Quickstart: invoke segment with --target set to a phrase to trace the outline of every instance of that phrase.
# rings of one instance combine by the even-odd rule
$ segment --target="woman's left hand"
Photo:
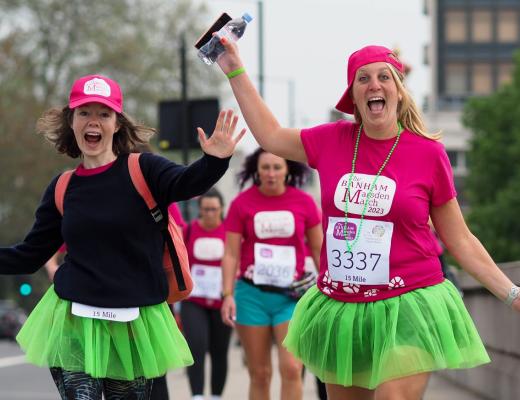
[[[520,297],[518,297],[518,298],[514,300],[511,306],[514,311],[520,312]]]
[[[239,134],[233,137],[239,117],[231,110],[222,110],[219,114],[213,134],[208,139],[202,128],[197,128],[201,147],[204,153],[220,158],[226,158],[232,155],[237,144],[245,134],[246,129],[242,129]]]

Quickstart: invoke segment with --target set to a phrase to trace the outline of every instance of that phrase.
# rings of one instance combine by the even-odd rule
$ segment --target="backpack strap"
[[[75,170],[68,170],[61,174],[57,181],[55,188],[54,196],[55,200],[55,204],[57,208],[61,215],[63,215],[64,209],[63,210],[64,197],[71,177]]]
[[[162,212],[160,211],[154,198],[143,175],[139,162],[140,153],[130,153],[128,159],[128,166],[130,174],[131,179],[135,188],[144,200],[153,217],[156,222],[160,222],[163,218]]]
[[[128,166],[131,179],[136,189],[144,200],[154,220],[159,226],[162,233],[172,261],[173,266],[173,270],[175,274],[178,286],[180,290],[186,290],[186,286],[179,259],[175,246],[168,230],[168,222],[176,225],[172,218],[165,219],[155,200],[143,175],[139,162],[140,153],[130,153],[128,159]]]

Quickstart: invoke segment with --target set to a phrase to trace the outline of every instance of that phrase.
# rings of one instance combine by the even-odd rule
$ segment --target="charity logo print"
[[[337,209],[345,212],[345,204],[347,200],[349,201],[348,208],[349,213],[361,215],[367,202],[366,216],[384,216],[389,213],[394,197],[396,189],[396,184],[394,180],[384,176],[380,176],[371,192],[370,188],[373,183],[375,176],[364,174],[354,174],[351,183],[350,190],[348,187],[350,172],[339,178],[334,197],[334,203]]]
[[[94,78],[86,82],[85,81],[83,92],[84,90],[84,94],[91,95],[99,95],[105,97],[110,97],[111,91],[110,87],[106,81],[102,79],[98,78]]]
[[[289,211],[263,211],[255,214],[254,219],[254,230],[256,235],[259,239],[276,238],[285,238],[293,236],[295,231],[295,219],[293,213]]]

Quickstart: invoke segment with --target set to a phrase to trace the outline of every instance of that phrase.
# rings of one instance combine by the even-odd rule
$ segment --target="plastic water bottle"
[[[217,32],[217,34],[211,38],[208,42],[201,47],[198,53],[198,57],[208,65],[213,64],[222,53],[225,52],[225,47],[220,42],[220,38],[225,37],[230,40],[235,41],[242,37],[248,24],[253,19],[248,13],[244,13],[241,18],[236,18],[231,20]]]

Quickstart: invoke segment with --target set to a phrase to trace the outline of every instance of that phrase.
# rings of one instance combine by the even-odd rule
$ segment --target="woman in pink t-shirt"
[[[317,288],[310,289],[298,303],[284,345],[326,384],[330,399],[367,399],[380,398],[421,399],[431,371],[447,368],[468,368],[489,362],[487,353],[459,294],[451,283],[443,278],[438,256],[438,248],[427,224],[430,214],[436,230],[448,250],[463,268],[500,299],[520,311],[520,289],[498,268],[480,242],[469,231],[457,202],[450,163],[438,136],[427,132],[418,109],[403,84],[404,66],[392,51],[382,46],[367,46],[353,53],[348,60],[348,87],[336,107],[340,111],[354,115],[354,122],[342,120],[308,129],[282,128],[264,103],[246,73],[235,44],[221,39],[226,51],[217,61],[227,76],[248,125],[260,145],[278,156],[307,163],[319,172],[324,235]]]
[[[241,188],[248,180],[253,180],[253,185],[238,195],[232,202],[226,218],[226,243],[223,261],[223,293],[222,318],[225,323],[236,328],[245,351],[250,379],[250,399],[263,399],[269,397],[272,371],[271,358],[271,346],[274,341],[278,350],[279,368],[282,383],[281,399],[302,399],[301,363],[282,346],[297,299],[289,295],[289,288],[303,277],[305,260],[305,239],[307,238],[314,260],[318,261],[322,237],[319,211],[312,197],[296,187],[303,185],[308,168],[299,163],[285,160],[260,148],[246,158],[243,171],[239,174]]]
[[[222,279],[221,262],[224,251],[225,229],[223,222],[223,197],[216,189],[211,189],[198,198],[199,212],[199,217],[186,226],[184,230],[185,243],[187,247],[194,287],[190,297],[181,304],[181,318],[183,330],[194,359],[194,364],[188,367],[188,375],[192,396],[192,400],[203,399],[205,368],[205,357],[208,352],[211,359],[211,388],[212,400],[220,399],[224,388],[228,369],[228,351],[231,328],[223,323],[220,316]]]

